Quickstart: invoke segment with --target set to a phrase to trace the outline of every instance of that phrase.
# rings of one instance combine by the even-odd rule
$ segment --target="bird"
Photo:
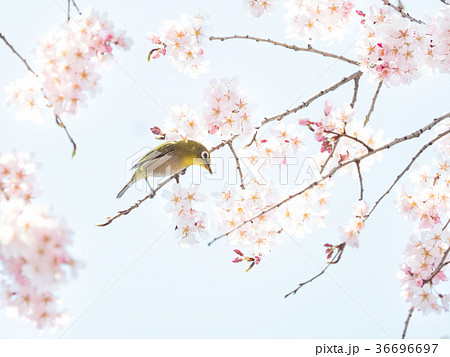
[[[146,177],[159,177],[173,175],[181,172],[191,165],[198,165],[204,167],[212,174],[210,156],[209,152],[204,145],[196,141],[190,140],[179,140],[166,142],[156,147],[146,154],[131,168],[136,170],[131,179],[120,191],[117,195],[117,198],[121,198],[126,191],[136,182],[144,178],[153,192],[154,192],[149,183]]]

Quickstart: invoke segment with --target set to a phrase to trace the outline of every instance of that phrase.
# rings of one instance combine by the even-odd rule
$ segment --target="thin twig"
[[[380,81],[377,88],[373,98],[372,101],[371,106],[364,122],[364,126],[367,124],[374,109],[376,101],[383,83],[383,81]]]
[[[397,177],[391,185],[387,190],[376,202],[365,218],[366,221],[378,205],[384,198],[384,197],[388,195],[392,189],[406,172],[409,170],[412,165],[426,149],[432,145],[438,140],[446,135],[450,134],[450,129],[444,132],[443,132],[437,136],[432,140],[423,146],[411,160],[407,166],[404,169]]]
[[[79,15],[83,15],[82,14],[77,5],[75,1],[76,0],[72,0],[72,3],[73,5],[76,9]]]
[[[404,329],[402,335],[402,339],[405,339],[406,334],[409,324],[410,320],[414,310],[414,306],[412,306],[409,311],[407,319],[406,318]]]
[[[71,21],[70,20],[70,8],[71,0],[67,0],[68,2],[67,18],[67,22]]]
[[[245,145],[244,148],[248,148],[249,147],[255,142],[256,142],[258,131],[255,131],[254,136],[253,135],[251,142],[250,140],[249,144]]]
[[[338,249],[336,253],[333,257],[330,262],[329,261],[324,269],[319,273],[310,279],[304,282],[299,284],[298,287],[284,296],[286,298],[290,296],[291,295],[295,295],[298,291],[300,289],[305,285],[313,281],[325,273],[328,268],[333,264],[334,264],[338,263],[342,256],[345,247],[345,243],[341,243],[337,248]]]
[[[340,137],[338,137],[335,141],[333,148],[331,152],[321,167],[320,172],[320,174],[322,174],[326,167],[326,166],[331,158],[332,158],[336,150],[338,144],[340,140]]]
[[[441,2],[447,5],[450,5],[450,2],[448,2],[445,0],[440,0]]]
[[[346,137],[364,146],[368,151],[369,152],[373,151],[373,149],[361,140],[353,136],[349,135],[345,133],[338,133],[331,131],[324,130],[325,133],[327,133],[335,135],[338,137]]]
[[[356,77],[354,80],[354,92],[351,104],[350,105],[353,109],[357,100],[357,96],[359,88],[359,83],[360,77]]]
[[[18,56],[25,65],[30,72],[37,76],[35,72],[33,70],[28,64],[27,62],[14,48],[6,39],[4,35],[1,33],[0,32],[0,37],[13,52],[14,54]]]
[[[223,234],[215,238],[207,244],[210,245],[216,241],[224,237],[225,237],[239,229],[246,224],[253,221],[267,213],[281,206],[285,203],[311,189],[332,176],[338,171],[344,167],[353,163],[359,162],[379,152],[390,148],[402,142],[419,137],[425,132],[429,130],[442,121],[449,117],[450,117],[450,112],[440,117],[435,118],[432,122],[416,131],[405,136],[395,139],[388,143],[370,152],[348,161],[340,163],[332,169],[329,173],[300,191],[290,195],[283,200],[263,210],[257,215],[245,220],[234,228]],[[442,133],[439,137],[443,137]]]
[[[242,172],[238,156],[237,155],[231,142],[228,142],[228,145],[235,159],[237,167],[240,177],[241,182],[240,187],[243,189],[245,189],[243,173]]]
[[[407,13],[401,8],[392,4],[388,1],[386,0],[382,0],[384,4],[392,8],[398,12],[399,12],[401,16],[408,19],[413,22],[420,24],[426,24],[422,21],[414,18],[412,16]]]
[[[246,35],[247,36],[239,35],[233,35],[235,36],[217,37],[213,36],[209,37],[209,41],[217,40],[221,41],[233,39],[245,39],[252,40],[258,42],[263,42],[270,43],[276,46],[279,46],[296,51],[309,52],[319,54],[325,57],[329,57],[333,58],[355,65],[359,65],[357,61],[346,58],[346,57],[326,52],[312,48],[309,44],[307,48],[298,47],[294,45],[290,45],[269,39],[264,39]]]
[[[99,224],[95,226],[103,227],[108,225],[121,216],[126,215],[132,211],[133,210],[139,207],[142,203],[148,199],[150,199],[154,198],[157,191],[158,191],[169,182],[173,179],[177,179],[178,175],[179,174],[174,174],[159,184],[153,191],[153,192],[146,196],[142,199],[138,200],[135,204],[131,206],[127,209],[120,211],[118,211],[116,215],[112,217],[106,217],[107,221],[103,223]]]
[[[364,189],[363,184],[363,179],[361,173],[360,166],[360,162],[358,161],[355,163],[356,165],[359,178],[360,186],[360,200],[363,200]]]
[[[357,78],[361,77],[362,73],[361,71],[357,71],[351,75],[343,78],[343,79],[329,87],[321,91],[304,102],[298,106],[294,108],[272,117],[266,118],[261,122],[260,126],[255,129],[260,129],[263,125],[276,120],[278,121],[282,120],[286,116],[295,113],[298,111],[307,107],[314,101],[319,98],[328,93],[335,90],[344,84],[353,80]]]
[[[75,142],[68,131],[67,127],[66,126],[58,115],[55,112],[55,120],[58,126],[64,129],[65,132],[68,138],[72,144],[73,148],[72,155],[71,157],[73,158],[76,154],[77,148],[77,146]]]

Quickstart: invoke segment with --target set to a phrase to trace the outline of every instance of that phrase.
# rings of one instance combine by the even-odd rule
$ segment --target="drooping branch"
[[[276,46],[279,46],[296,51],[316,53],[325,57],[329,57],[349,63],[354,65],[358,65],[357,61],[349,59],[343,56],[315,49],[310,45],[307,47],[300,47],[283,43],[269,39],[265,39],[246,35],[235,35],[233,36],[219,37],[213,36],[209,37],[210,41],[218,40],[223,41],[233,39],[241,39],[252,40],[258,42],[264,42],[272,44]]]
[[[403,17],[408,19],[413,22],[420,24],[425,24],[424,22],[420,20],[413,17],[404,11],[402,7],[396,6],[392,4],[388,1],[386,0],[382,0],[384,4],[392,8],[398,12]]]
[[[59,127],[63,128],[67,136],[72,144],[73,148],[72,154],[72,158],[75,156],[77,147],[75,142],[69,133],[67,128],[63,122],[62,121],[58,114],[52,109],[54,114],[56,123]],[[5,43],[12,51],[15,55],[19,57],[20,59],[25,65],[30,72],[37,77],[39,76],[34,72],[34,71],[28,64],[24,57],[21,56],[15,49],[7,40],[4,35],[0,33],[0,37]],[[41,87],[42,95],[47,99],[44,93],[42,88]],[[51,104],[49,107],[52,108]]]
[[[77,11],[79,15],[82,15],[81,10],[80,12],[79,8],[76,3],[75,0],[71,0],[73,5]]]
[[[431,129],[446,118],[450,117],[450,112],[440,117],[436,118],[429,124],[414,132],[402,137],[392,140],[391,142],[369,152],[354,159],[340,163],[336,166],[326,175],[320,179],[315,181],[305,188],[296,193],[290,195],[283,200],[263,210],[257,215],[245,220],[234,228],[215,238],[208,243],[209,246],[218,240],[229,235],[239,229],[247,223],[252,222],[258,218],[279,207],[296,197],[313,188],[346,166],[363,160],[379,152],[390,148],[403,142],[411,139],[420,137],[423,133]]]
[[[360,186],[360,200],[363,200],[364,195],[364,191],[363,180],[361,173],[359,160],[355,163],[356,165],[359,178]]]
[[[406,320],[405,323],[404,329],[402,335],[402,339],[405,339],[406,334],[409,324],[410,320],[414,310],[414,309],[413,305],[410,309]]]
[[[350,105],[353,109],[357,100],[357,96],[359,88],[359,83],[360,77],[356,77],[354,80],[354,92],[351,104]]]
[[[231,142],[228,142],[228,145],[235,159],[237,167],[240,177],[240,182],[241,180],[240,187],[243,189],[245,189],[243,173],[241,168],[239,159],[237,155]]]
[[[373,151],[373,149],[361,140],[356,137],[349,135],[345,133],[337,133],[332,131],[324,130],[325,133],[327,133],[335,135],[338,137],[345,137],[350,139],[364,146],[367,150],[369,152]]]
[[[372,100],[371,106],[364,122],[364,126],[367,124],[374,109],[376,101],[383,83],[383,81],[380,81]]]
[[[341,243],[340,245],[336,246],[336,251],[334,255],[331,260],[331,261],[327,262],[327,264],[323,270],[316,275],[310,279],[306,281],[299,284],[297,288],[285,295],[285,298],[289,297],[290,295],[294,295],[304,286],[318,278],[325,273],[328,268],[333,264],[335,264],[339,262],[342,256],[345,247],[345,243]]]
[[[20,60],[24,63],[28,70],[36,76],[37,76],[35,72],[33,70],[28,64],[25,58],[24,58],[16,51],[14,47],[10,44],[2,33],[0,33],[0,37],[5,43],[12,51],[16,56],[20,58]]]
[[[369,218],[372,213],[376,208],[381,201],[386,197],[397,183],[403,176],[411,167],[413,164],[426,149],[431,146],[437,141],[450,133],[450,129],[446,131],[441,133],[422,147],[411,160],[407,166],[404,169],[397,177],[391,185],[380,198],[376,201],[374,205],[367,215],[365,219],[365,220]]]

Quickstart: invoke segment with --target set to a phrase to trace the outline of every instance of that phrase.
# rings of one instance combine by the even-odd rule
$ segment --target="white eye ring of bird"
[[[203,151],[201,154],[201,155],[203,159],[207,159],[209,155],[207,151]]]

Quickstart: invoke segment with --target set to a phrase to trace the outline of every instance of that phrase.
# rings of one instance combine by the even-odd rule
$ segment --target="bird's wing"
[[[163,156],[171,153],[174,151],[175,147],[174,143],[170,142],[161,145],[152,150],[148,153],[143,156],[131,169],[134,169],[146,164]]]

